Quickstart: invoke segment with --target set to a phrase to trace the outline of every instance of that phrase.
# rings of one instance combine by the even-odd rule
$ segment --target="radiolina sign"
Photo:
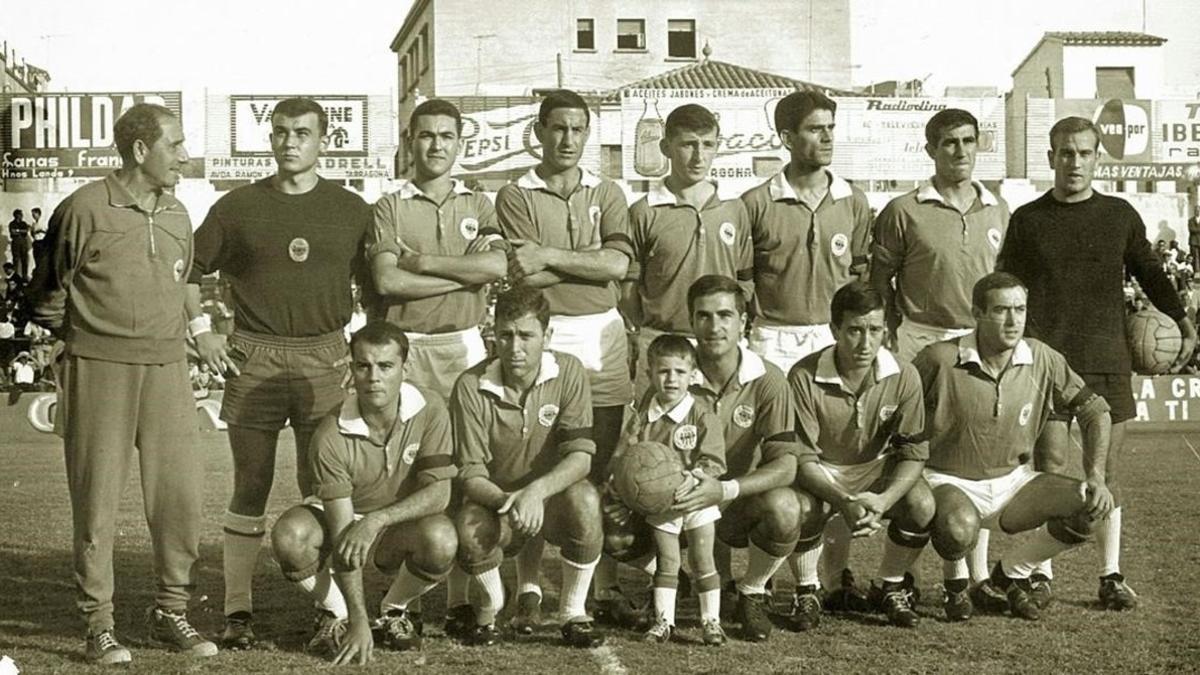
[[[0,174],[6,179],[84,177],[102,176],[121,165],[113,133],[114,123],[124,112],[137,103],[151,103],[164,106],[181,117],[181,92],[112,92],[106,93],[79,93],[16,95],[0,94]]]

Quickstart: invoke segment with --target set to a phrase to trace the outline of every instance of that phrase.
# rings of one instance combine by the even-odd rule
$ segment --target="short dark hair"
[[[859,280],[855,280],[844,285],[835,292],[831,302],[831,319],[834,326],[840,327],[843,320],[848,314],[858,316],[884,308],[885,304],[881,293],[869,284]]]
[[[497,326],[502,322],[514,322],[528,315],[533,315],[545,330],[548,326],[550,314],[549,303],[540,289],[522,285],[517,285],[497,296],[495,307],[495,322]]]
[[[646,356],[647,364],[653,363],[657,359],[664,357],[689,358],[694,365],[698,362],[695,348],[689,340],[683,336],[671,334],[663,334],[655,338],[647,348]]]
[[[14,209],[12,213],[13,217],[15,218],[21,216],[23,216],[23,211],[20,209]]]
[[[39,207],[34,207],[31,209],[31,213],[34,214],[40,215],[42,213],[42,209]]]
[[[698,104],[685,104],[674,109],[668,114],[665,124],[665,137],[669,139],[678,132],[689,131],[701,134],[716,130],[719,134],[719,122],[716,116],[708,109]]]
[[[378,320],[369,322],[352,334],[349,347],[352,354],[357,344],[367,344],[375,346],[383,346],[394,343],[398,346],[401,359],[407,361],[409,350],[409,341],[404,331],[394,324],[387,321]]]
[[[721,293],[728,293],[734,296],[736,307],[739,313],[746,314],[746,299],[742,289],[736,280],[723,275],[709,274],[700,277],[692,283],[688,290],[687,299],[688,315],[693,313],[697,299]]]
[[[936,113],[930,118],[925,127],[925,137],[928,144],[937,146],[943,133],[962,126],[969,125],[973,128],[977,140],[979,135],[979,126],[977,118],[968,111],[956,108],[947,108]]]
[[[1024,283],[1014,275],[1004,272],[993,272],[983,277],[976,282],[972,290],[972,306],[981,311],[987,311],[987,294],[994,290],[1013,288],[1020,288],[1028,292]]]
[[[132,165],[135,161],[133,148],[136,141],[140,140],[149,147],[159,140],[163,133],[161,120],[175,117],[174,113],[164,106],[148,103],[138,103],[128,109],[117,120],[114,126],[114,137],[117,150],[125,165]]]
[[[442,99],[427,99],[415,107],[410,115],[408,125],[408,134],[410,138],[417,118],[421,116],[446,116],[455,120],[457,132],[461,135],[463,124],[461,113],[453,103]]]
[[[780,134],[784,131],[795,131],[803,120],[815,110],[827,110],[832,114],[836,114],[837,103],[821,92],[807,90],[794,92],[781,99],[775,108],[774,119],[776,132]]]
[[[573,91],[566,89],[558,89],[547,94],[539,106],[538,121],[541,125],[547,124],[550,113],[554,110],[562,108],[569,109],[582,109],[585,113],[585,119],[590,125],[590,111],[586,102],[580,95]]]
[[[1063,137],[1087,131],[1091,131],[1096,140],[1094,149],[1098,149],[1100,141],[1100,131],[1092,121],[1086,118],[1075,116],[1070,116],[1057,121],[1052,127],[1049,134],[1051,151],[1056,150],[1056,140]]]
[[[323,107],[313,99],[305,97],[291,97],[279,101],[271,112],[272,125],[277,114],[288,118],[295,119],[309,113],[315,114],[318,119],[318,131],[321,136],[325,136],[328,132],[328,116]]]

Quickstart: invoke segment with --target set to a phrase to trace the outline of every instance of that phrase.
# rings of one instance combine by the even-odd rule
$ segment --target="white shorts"
[[[829,481],[844,491],[854,494],[866,491],[884,476],[883,474],[888,457],[882,456],[864,463],[851,465],[837,465],[818,460],[817,464]]]
[[[932,489],[945,485],[952,485],[965,494],[976,508],[981,520],[981,529],[998,530],[1000,516],[1016,494],[1027,484],[1039,476],[1041,472],[1035,471],[1029,464],[1023,464],[1004,476],[983,480],[973,480],[959,477],[929,469],[924,469],[924,476]]]
[[[405,381],[436,392],[448,400],[455,382],[462,372],[484,360],[488,354],[478,327],[473,327],[459,331],[432,334],[405,332],[410,344],[409,355],[405,363]]]
[[[897,330],[896,341],[896,355],[901,361],[911,362],[922,349],[928,345],[957,338],[972,332],[972,328],[948,328],[938,327],[904,319]]]
[[[721,509],[717,506],[710,506],[703,509],[686,513],[681,515],[675,512],[670,512],[656,516],[648,516],[645,521],[654,528],[660,531],[676,535],[684,531],[689,531],[715,522],[721,518]]]
[[[579,359],[588,373],[592,396],[592,405],[596,407],[626,405],[631,401],[632,391],[629,374],[628,353],[628,343],[623,319],[615,307],[603,313],[577,316],[556,315],[550,317],[549,327],[552,331],[547,348],[569,354]]]
[[[778,366],[786,375],[797,361],[834,343],[835,339],[828,324],[793,326],[768,326],[755,324],[752,328],[749,340],[749,348],[764,359]]]

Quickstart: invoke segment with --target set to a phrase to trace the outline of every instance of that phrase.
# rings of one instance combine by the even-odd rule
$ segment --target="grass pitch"
[[[881,615],[826,615],[819,629],[806,635],[777,631],[766,644],[738,641],[734,623],[725,624],[732,640],[723,648],[704,648],[700,640],[696,597],[680,599],[680,641],[663,646],[642,644],[638,633],[612,632],[606,649],[581,651],[559,647],[552,615],[557,602],[558,564],[552,553],[546,557],[544,578],[546,626],[532,637],[486,649],[464,648],[441,636],[444,590],[435,590],[425,600],[426,639],[423,651],[401,654],[377,650],[375,663],[359,671],[385,673],[414,669],[430,673],[566,673],[989,672],[1200,672],[1200,470],[1200,433],[1131,434],[1122,465],[1127,493],[1122,568],[1142,599],[1134,613],[1103,612],[1096,605],[1099,552],[1091,544],[1056,559],[1055,602],[1039,622],[980,615],[965,624],[944,623],[940,606],[940,560],[929,550],[920,558],[922,623],[915,631],[889,627]],[[0,656],[9,655],[23,673],[99,671],[82,662],[83,627],[74,607],[71,556],[71,519],[59,438],[36,432],[23,421],[28,398],[0,411]],[[261,649],[194,661],[148,646],[142,613],[153,601],[152,562],[135,467],[119,516],[115,557],[117,633],[132,650],[134,661],[125,673],[207,672],[234,673],[309,672],[329,666],[303,653],[312,614],[302,594],[283,579],[265,546],[261,554],[255,585],[256,631],[268,643]],[[215,636],[222,627],[221,529],[219,522],[231,489],[231,462],[224,433],[205,432],[196,450],[207,457],[206,518],[192,620],[202,632]],[[291,434],[284,431],[269,512],[274,517],[297,500]],[[881,550],[877,538],[855,543],[851,561],[861,583],[874,575]],[[645,599],[647,581],[636,572],[623,568],[623,585]],[[368,605],[375,606],[387,583],[372,571],[367,575]],[[782,610],[792,586],[786,569],[777,576],[777,599]],[[992,535],[992,560],[1011,545],[1011,538]],[[510,561],[504,569],[507,582],[514,579]],[[745,558],[735,556],[738,570]]]

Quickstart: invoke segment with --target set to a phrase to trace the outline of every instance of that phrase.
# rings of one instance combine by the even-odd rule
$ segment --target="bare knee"
[[[458,513],[455,523],[457,543],[457,559],[465,568],[489,557],[500,547],[502,530],[500,521],[496,514],[482,506],[465,500]]]
[[[918,480],[900,502],[903,506],[902,511],[897,518],[906,529],[911,529],[915,531],[924,531],[929,528],[936,514],[936,503],[928,484],[923,480]]]
[[[935,550],[945,559],[956,559],[962,557],[974,544],[980,525],[978,514],[966,504],[957,504],[948,508],[939,509],[933,521],[933,542]]]
[[[799,535],[801,523],[811,518],[813,513],[819,513],[814,500],[806,495],[790,488],[776,488],[754,497],[760,501],[758,528],[764,536],[774,541],[794,541]]]
[[[271,543],[274,554],[281,566],[295,568],[307,564],[316,557],[324,541],[324,528],[317,518],[309,509],[302,507],[293,507],[280,517],[271,531]]]

